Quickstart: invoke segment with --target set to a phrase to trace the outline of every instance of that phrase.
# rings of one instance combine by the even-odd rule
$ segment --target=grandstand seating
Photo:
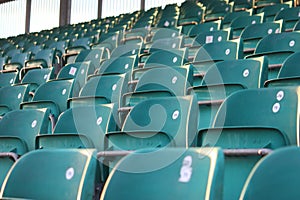
[[[300,60],[300,2],[284,0],[189,0],[178,5],[174,4],[94,20],[0,39],[0,187],[0,198],[5,199],[144,199],[212,199],[220,200],[249,199],[271,199],[298,198],[296,179],[297,156],[299,149],[299,122],[300,74],[298,65]],[[290,178],[289,183],[284,176]]]

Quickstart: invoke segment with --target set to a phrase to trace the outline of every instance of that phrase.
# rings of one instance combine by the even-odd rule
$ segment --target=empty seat
[[[217,148],[213,148],[207,149],[203,148],[199,149],[193,148],[189,149],[176,148],[172,149],[163,149],[159,150],[155,149],[149,150],[145,150],[130,154],[120,161],[118,165],[112,171],[105,186],[100,199],[144,199],[146,200],[155,199],[221,199],[223,179],[224,159],[222,151]],[[119,192],[113,192],[117,190]]]
[[[286,8],[282,10],[279,11],[276,15],[274,19],[274,20],[278,20],[282,19],[284,22],[285,31],[292,31],[296,22],[300,19],[299,15],[300,9],[299,7],[293,7],[291,8]]]
[[[103,50],[105,49],[89,49],[87,50],[82,50],[76,57],[74,61],[75,63],[78,62],[86,62],[90,61],[91,63],[91,65],[88,72],[89,75],[94,73],[97,68],[99,68],[100,64],[103,60],[107,58],[108,57],[104,54],[107,53]]]
[[[290,7],[290,5],[286,3],[284,4],[276,4],[269,6],[264,7],[259,11],[264,13],[265,20],[266,22],[270,22],[274,21],[274,19],[277,13],[282,10]]]
[[[234,93],[225,100],[218,111],[213,123],[212,128],[200,131],[198,137],[198,146],[206,146],[221,147],[224,149],[254,149],[255,154],[246,153],[234,156],[226,156],[225,162],[224,189],[224,199],[237,199],[241,192],[243,186],[250,172],[253,167],[263,154],[260,149],[268,148],[269,149],[275,149],[289,145],[297,145],[299,136],[298,124],[299,116],[299,88],[295,87],[277,88],[254,89],[242,90]]]
[[[19,72],[14,70],[14,71],[7,70],[4,70],[0,71],[0,87],[10,86],[16,83],[19,83]]]
[[[64,66],[60,71],[57,76],[57,79],[69,79],[73,80],[73,85],[71,93],[72,93],[72,96],[78,96],[81,88],[83,87],[87,80],[88,74],[90,71],[94,71],[93,66],[90,61],[86,62],[82,62],[70,63]]]
[[[8,174],[7,178],[5,180],[1,193],[1,198],[7,198],[12,199],[12,198],[35,199],[45,200],[50,199],[65,200],[78,199],[92,199],[97,197],[96,190],[95,189],[98,182],[97,175],[97,165],[96,152],[92,149],[88,150],[64,149],[57,150],[51,149],[53,150],[41,150],[33,151],[21,157]],[[25,185],[23,180],[27,180]]]
[[[266,36],[262,39],[260,41],[257,45],[256,49],[253,55],[246,56],[248,57],[247,58],[255,57],[264,55],[268,58],[269,64],[269,75],[268,79],[271,79],[276,78],[281,67],[286,58],[293,53],[299,51],[300,49],[298,43],[300,43],[300,33],[298,32],[282,32],[284,33],[275,34],[271,34]]]
[[[72,94],[73,80],[52,80],[45,83],[38,87],[33,98],[31,102],[26,102],[21,104],[21,108],[24,109],[32,109],[49,108],[51,113],[52,114],[54,118],[53,120],[55,121],[59,115],[61,113],[67,109],[67,100],[72,97]]]
[[[38,136],[36,141],[37,141],[36,147],[41,149],[50,148],[96,148],[98,152],[105,150],[105,144],[104,137],[107,132],[116,130],[116,125],[114,121],[113,110],[113,104],[108,104],[104,105],[91,105],[74,107],[67,110],[61,114],[56,124],[56,125],[52,135],[47,134]]]
[[[182,97],[176,96],[178,97],[163,97],[144,100],[134,106],[126,118],[120,132],[111,132],[106,135],[110,141],[111,149],[116,150],[120,149],[125,150],[134,150],[142,148],[152,148],[168,146],[185,147],[191,146],[194,141],[195,133],[197,129],[197,118],[198,116],[196,99],[191,96],[186,96]]]
[[[260,88],[264,87],[264,83],[267,79],[268,68],[266,59],[262,57],[261,58],[251,59],[243,59],[226,61],[218,62],[211,66],[208,70],[203,80],[201,85],[189,88],[188,94],[195,94],[198,100],[199,112],[198,130],[211,127],[213,123],[216,114],[222,102],[229,96],[235,92],[240,90],[247,89],[251,89]]]
[[[253,169],[247,180],[240,197],[241,200],[256,199],[256,200],[271,199],[277,200],[284,199],[298,199],[299,195],[299,191],[298,187],[299,183],[299,170],[300,164],[299,159],[300,151],[299,147],[286,147],[274,151],[259,162]]]
[[[201,47],[199,49],[196,53],[195,57],[192,63],[194,66],[194,79],[193,83],[195,85],[193,86],[200,85],[203,78],[203,77],[210,66],[216,62],[227,60],[234,60],[243,58],[243,53],[242,42],[238,39],[236,40],[219,42],[215,43],[209,43],[205,44]]]
[[[0,116],[2,116],[6,114],[7,112],[20,109],[20,104],[24,102],[28,101],[29,97],[29,89],[27,86],[23,85],[19,85],[17,86],[8,86],[0,88]]]
[[[244,56],[250,55],[250,54],[254,53],[256,48],[257,44],[261,39],[269,34],[276,33],[281,33],[282,29],[282,19],[278,21],[261,23],[259,24],[253,24],[246,27],[245,28],[242,32],[240,36],[243,42],[243,46]]]

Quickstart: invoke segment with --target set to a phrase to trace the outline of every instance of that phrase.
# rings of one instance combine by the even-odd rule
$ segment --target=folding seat
[[[96,71],[95,70],[99,68],[101,62],[106,59],[108,58],[107,52],[102,48],[103,49],[96,49],[82,50],[76,57],[74,61],[75,63],[78,62],[89,62],[91,63],[90,70],[89,68],[88,74],[92,74]]]
[[[263,22],[263,13],[259,14],[250,16],[242,16],[235,18],[230,24],[231,29],[232,27],[233,36],[231,37],[235,38],[239,38],[241,34],[241,33],[244,29],[245,28],[249,25],[254,24],[258,24]]]
[[[201,84],[201,82],[205,73],[211,65],[217,62],[227,60],[234,60],[243,58],[243,52],[242,43],[239,38],[235,40],[225,41],[223,41],[215,43],[209,43],[205,44],[199,48],[192,63],[194,67],[194,80],[193,82],[194,86]]]
[[[19,75],[18,71],[2,70],[0,72],[0,88],[3,87],[12,85],[19,82],[19,78],[18,74]]]
[[[141,101],[132,108],[121,127],[121,131],[113,132],[109,132],[106,136],[109,142],[109,150],[135,150],[145,148],[152,148],[169,146],[186,147],[193,145],[197,128],[197,121],[198,113],[196,99],[192,96],[170,96],[168,97],[162,97],[152,98]]]
[[[20,105],[23,101],[24,102],[28,101],[29,97],[29,89],[27,86],[23,85],[18,85],[14,86],[8,86],[0,88],[0,115],[1,117],[5,115],[7,112],[20,109]]]
[[[62,59],[62,55],[63,55],[66,49],[67,47],[68,49],[68,46],[69,42],[67,41],[58,41],[51,43],[48,48],[51,49],[55,49],[55,55],[57,60],[60,60],[60,64],[62,62],[61,59]]]
[[[255,8],[261,8],[274,5],[276,4],[280,4],[283,3],[279,0],[257,0],[254,5]]]
[[[176,49],[183,48],[184,46],[184,40],[183,36],[177,36],[179,37],[166,38],[158,39],[153,42],[149,49],[150,54],[151,53],[158,50],[171,49]]]
[[[224,199],[237,199],[248,176],[255,163],[260,159],[262,155],[266,153],[270,150],[289,145],[297,145],[299,136],[298,124],[299,118],[299,88],[295,87],[283,87],[281,88],[251,89],[238,91],[229,96],[223,103],[217,113],[217,115],[211,128],[199,132],[197,142],[197,146],[214,147],[219,147],[233,151],[240,152],[235,155],[227,155],[225,159],[224,192]]]
[[[200,33],[203,32],[216,31],[221,29],[221,22],[222,22],[221,20],[217,20],[217,21],[208,22],[195,25],[192,27],[187,35],[187,36],[191,37],[195,37],[196,36]]]
[[[23,50],[25,52],[31,53],[29,54],[35,55],[40,51],[43,49],[42,45],[33,45],[32,43],[28,44],[31,45]]]
[[[72,43],[71,44],[67,49],[66,47],[65,53],[63,55],[63,59],[65,64],[68,63],[72,63],[74,60],[75,56],[79,54],[79,52],[86,49],[90,49],[91,45],[92,46],[94,39],[93,37],[88,37],[86,38],[81,38],[76,40]]]
[[[224,168],[224,157],[222,151],[217,148],[212,148],[208,149],[204,148],[199,149],[195,148],[186,149],[178,148],[160,149],[142,150],[124,157],[113,170],[110,175],[108,180],[105,185],[100,199],[143,199],[147,200],[154,199],[215,199],[222,199],[223,172]],[[118,192],[113,191],[118,190]]]
[[[158,28],[156,29],[152,29],[150,33],[151,35],[150,37],[151,41],[146,44],[150,44],[148,43],[152,44],[155,41],[161,39],[168,38],[172,38],[180,36],[180,32],[177,30],[170,29],[164,28]]]
[[[134,89],[138,79],[144,72],[152,68],[157,67],[178,67],[184,65],[189,62],[188,61],[188,53],[187,48],[184,48],[180,49],[167,49],[153,52],[148,56],[143,64],[143,65],[138,64],[144,68],[140,68],[133,70],[132,74],[132,78],[133,80],[129,85],[131,89]]]
[[[223,5],[218,5],[214,6],[210,12],[210,13],[207,12],[204,16],[204,22],[210,21],[221,20],[219,19],[224,19],[224,17],[225,17],[227,13],[232,12],[233,8],[233,5],[231,4],[225,4]]]
[[[60,113],[61,113],[67,109],[67,100],[72,97],[72,92],[73,84],[74,80],[70,80],[66,79],[68,80],[52,80],[45,83],[38,87],[33,98],[31,102],[26,102],[21,104],[21,108],[24,109],[32,109],[49,108],[51,113],[51,120],[55,122],[57,119]]]
[[[38,150],[30,152],[20,158],[12,168],[4,182],[0,196],[4,199],[12,199],[16,198],[31,199],[38,199],[42,200],[53,199],[61,200],[78,199],[82,200],[87,199],[99,198],[96,188],[99,184],[98,177],[96,153],[94,149],[83,150],[75,149],[53,149],[49,150]],[[27,180],[25,185],[23,180]]]
[[[115,74],[121,74],[128,73],[130,74],[129,81],[131,80],[131,76],[133,69],[137,68],[138,66],[138,57],[133,55],[134,56],[128,56],[116,57],[109,59],[108,59],[101,63],[100,67],[98,69],[97,68],[95,73],[100,75]]]
[[[1,145],[0,152],[1,157],[0,172],[0,186],[1,186],[9,170],[17,158],[25,153],[34,149],[35,136],[41,133],[47,133],[48,129],[48,124],[50,124],[48,119],[47,110],[43,109],[38,110],[17,110],[9,112],[4,116],[0,122],[0,141]]]
[[[223,20],[222,21],[222,26],[220,26],[224,29],[225,28],[229,28],[231,23],[232,23],[232,21],[239,17],[244,16],[251,16],[253,11],[251,10],[247,10],[249,11],[232,12],[229,12],[225,15]]]
[[[298,7],[293,7],[291,8],[287,8],[282,10],[277,13],[274,19],[274,20],[278,20],[282,19],[284,22],[284,30],[287,31],[292,31],[294,26],[299,19],[300,19],[299,15],[300,11],[300,8]]]
[[[61,114],[51,135],[47,134],[37,136],[36,143],[36,148],[44,149],[47,148],[95,148],[99,151],[105,151],[105,142],[104,137],[107,132],[112,131],[116,131],[116,125],[114,120],[113,111],[113,104],[107,104],[105,105],[94,105],[78,106],[67,110]]]
[[[277,77],[279,71],[282,65],[282,64],[289,55],[300,50],[298,43],[299,41],[300,43],[300,33],[296,32],[282,32],[284,33],[276,34],[271,34],[266,36],[262,39],[260,41],[257,45],[256,49],[253,55],[250,55],[245,58],[248,58],[262,56],[262,55],[267,57],[269,61],[269,75],[268,79],[272,79]]]
[[[226,41],[232,38],[232,33],[231,28],[226,29],[213,31],[202,32],[197,35],[193,40],[190,47],[189,48],[189,59],[191,62],[194,58],[196,53],[201,46],[207,43],[212,43]]]
[[[296,63],[298,63],[300,60],[300,52],[296,52],[296,53],[291,54],[284,62],[278,74],[278,75],[279,76],[274,79],[268,80],[265,82],[265,86],[268,87],[272,87],[291,86],[296,86],[300,85],[299,78],[300,77],[299,70]]]
[[[120,74],[118,75],[96,75],[89,78],[89,79],[79,93],[79,97],[75,97],[68,99],[68,107],[73,107],[91,105],[106,104],[115,103],[114,110],[114,116],[116,117],[115,121],[119,124],[118,113],[117,109],[120,107],[123,94],[127,92],[128,74]]]
[[[142,46],[144,45],[140,44],[126,44],[128,45],[124,44],[126,45],[120,45],[111,52],[111,58],[113,57],[130,56],[135,55],[139,55],[141,54]]]
[[[28,68],[50,68],[54,66],[54,64],[58,63],[60,61],[56,60],[55,54],[55,50],[53,49],[44,49],[36,53],[33,59],[27,61],[25,67]]]
[[[132,29],[129,30],[124,33],[123,37],[120,42],[121,46],[123,44],[135,44],[142,43],[144,42],[144,38],[146,37],[148,33],[148,29],[144,27],[147,27],[147,21],[145,25],[143,22],[140,24],[138,25],[137,23],[140,21],[138,21]]]
[[[20,83],[14,85],[28,85],[29,87],[29,101],[31,101],[32,97],[33,97],[35,92],[38,87],[51,79],[54,79],[54,72],[53,68],[45,68],[41,69],[33,69],[27,72],[24,76]]]
[[[247,1],[249,0],[232,0],[229,2],[234,2],[234,9],[232,9],[236,12],[237,11],[243,11],[249,9],[251,9],[253,5],[254,1],[253,3],[253,0]]]
[[[288,8],[289,8],[292,6],[286,3],[282,3],[280,4],[276,4],[269,6],[264,7],[260,9],[259,9],[257,13],[261,13],[263,12],[264,14],[265,22],[270,22],[274,21],[274,19],[277,13],[282,10]]]
[[[57,80],[62,79],[66,79],[73,80],[73,86],[71,92],[72,96],[78,96],[81,88],[83,87],[87,80],[88,75],[90,71],[94,71],[89,68],[92,68],[93,70],[93,65],[92,67],[91,62],[87,61],[89,62],[81,62],[71,63],[64,66],[60,71],[57,76]]]
[[[11,59],[14,55],[22,53],[21,49],[17,49],[14,47],[13,49],[9,49],[6,53],[6,50],[4,53],[7,57],[8,55],[9,63]]]
[[[19,71],[24,67],[26,62],[31,59],[31,54],[29,53],[18,53],[20,54],[15,54],[11,59],[9,63],[3,66],[3,69],[6,70],[15,70]]]
[[[298,199],[299,195],[299,188],[298,190],[299,181],[298,177],[300,164],[298,159],[300,154],[299,147],[286,147],[274,151],[264,158],[254,167],[249,176],[241,194],[240,199],[242,200],[255,199],[259,200],[266,199],[272,199],[276,200],[283,199]]]
[[[261,23],[259,24],[252,24],[246,27],[245,28],[242,32],[240,36],[243,42],[244,54],[244,56],[246,56],[254,53],[256,48],[257,44],[261,39],[269,34],[276,33],[281,33],[282,29],[282,19],[278,21]]]
[[[263,57],[260,58],[250,59],[229,60],[227,61],[218,62],[211,66],[206,73],[200,86],[192,87],[188,89],[188,94],[192,94],[196,95],[198,103],[199,108],[198,127],[198,131],[202,130],[202,129],[211,127],[214,120],[216,114],[220,106],[225,99],[233,93],[240,90],[247,89],[263,88],[268,76],[268,67],[266,59]]]

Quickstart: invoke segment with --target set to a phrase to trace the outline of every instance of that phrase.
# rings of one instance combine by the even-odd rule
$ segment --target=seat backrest
[[[298,187],[300,183],[298,178],[300,174],[299,175],[300,160],[298,159],[300,155],[300,151],[299,147],[286,147],[274,151],[259,162],[256,165],[253,169],[246,182],[240,197],[241,200],[256,199],[256,200],[271,199],[277,200],[282,199],[298,199],[299,195],[299,189]]]
[[[202,32],[215,31],[220,30],[221,24],[221,20],[217,20],[217,21],[208,22],[204,23],[202,23],[195,25],[190,29],[188,34],[186,34],[190,37],[196,36],[197,35],[201,33]]]
[[[213,124],[213,127],[255,127],[272,128],[277,130],[286,137],[287,143],[294,145],[299,144],[298,140],[299,136],[298,124],[299,120],[299,102],[300,88],[296,87],[288,87],[284,88],[272,88],[256,89],[242,90],[235,93],[230,96],[224,101],[219,110]]]
[[[7,72],[0,72],[0,87],[9,86],[15,83],[18,83],[19,81],[19,76],[18,78],[19,73],[16,71],[9,71]]]
[[[34,60],[44,60],[46,63],[48,65],[44,67],[52,67],[55,61],[54,62],[55,57],[54,52],[55,54],[55,50],[53,49],[44,49],[38,52],[37,53],[34,57]]]
[[[127,90],[127,82],[128,84],[127,78],[125,74],[122,74],[118,75],[111,75],[95,76],[89,79],[80,92],[79,96],[82,97],[97,97],[97,96],[105,98],[107,101],[107,103],[115,103],[119,105],[122,96]]]
[[[226,61],[218,62],[211,66],[206,73],[203,80],[202,85],[210,86],[211,85],[223,85],[221,84],[228,85],[238,85],[242,88],[247,89],[253,89],[263,87],[264,83],[267,79],[268,71],[268,67],[264,58],[258,59],[248,59],[230,60]]]
[[[21,83],[28,84],[28,83],[35,84],[38,86],[46,82],[51,78],[54,78],[50,75],[52,75],[52,70],[54,69],[48,68],[44,68],[40,69],[34,69],[30,70],[26,73],[21,81]]]
[[[270,22],[274,20],[274,18],[278,12],[282,10],[291,7],[287,4],[273,4],[275,5],[266,6],[261,9],[261,12],[264,12],[266,22]]]
[[[295,65],[296,62],[297,64],[300,60],[300,52],[295,52],[297,53],[294,53],[288,57],[287,58],[283,64],[279,72],[278,77],[279,78],[284,78],[299,77],[300,75],[298,65]]]
[[[9,112],[4,116],[0,122],[0,138],[11,137],[16,137],[25,143],[26,147],[28,152],[35,149],[35,137],[41,133],[49,133],[50,124],[50,120],[48,118],[50,112],[46,109],[29,109],[27,110],[16,110]],[[12,148],[9,150],[20,154],[20,149],[13,144],[7,143],[7,146],[4,148]]]
[[[153,52],[161,50],[178,49],[183,47],[184,45],[183,39],[184,40],[182,36],[177,36],[179,37],[164,38],[156,40],[153,43],[149,49],[149,52]]]
[[[243,58],[242,46],[242,42],[239,40],[234,40],[230,41],[226,41],[215,43],[209,43],[205,44],[201,47],[199,49],[196,53],[193,63],[194,62],[216,61],[233,60]]]
[[[193,73],[191,65],[185,65],[187,66],[175,67],[152,68],[142,74],[135,88],[135,92],[150,92],[161,91],[167,91],[171,94],[175,96],[182,96],[186,95],[188,87],[191,87],[193,80]]]
[[[107,181],[100,199],[143,199],[147,200],[154,199],[214,199],[212,200],[222,199],[222,191],[224,164],[224,159],[222,151],[217,148],[197,148],[184,149],[180,148],[163,148],[165,149],[145,150],[133,153],[123,158],[113,170],[110,175]],[[118,190],[118,192],[113,191]]]
[[[84,50],[80,51],[80,52],[75,59],[75,62],[85,62],[90,61],[91,63],[90,70],[89,68],[88,74],[93,74],[98,67],[99,67],[100,63],[103,58],[103,49],[87,49],[89,50]]]
[[[295,24],[299,19],[300,8],[298,7],[293,7],[291,8],[286,8],[282,10],[279,11],[276,15],[274,19],[275,20],[283,19],[285,27],[285,30],[289,30],[290,29],[292,30]]]
[[[71,45],[71,47],[84,47],[86,49],[90,49],[91,44],[93,43],[93,39],[95,38],[91,37],[86,37],[84,38],[80,38],[74,41]]]
[[[163,28],[161,28],[157,30],[154,34],[152,38],[151,38],[153,42],[160,39],[167,38],[171,38],[178,37],[180,34],[180,32],[176,30]]]
[[[74,107],[69,109],[62,113],[58,119],[54,130],[54,134],[64,134],[69,133],[74,134],[78,133],[87,136],[93,143],[95,147],[98,151],[104,151],[104,137],[107,132],[111,131],[115,131],[116,127],[113,117],[113,104],[107,104],[105,105],[86,106]]]
[[[96,178],[97,166],[96,152],[92,149],[81,150],[77,149],[52,149],[50,150],[39,150],[33,151],[25,155],[13,166],[6,179],[3,185],[0,196],[6,198],[42,199],[55,199],[59,200],[68,199],[92,199],[94,195]],[[24,184],[24,180],[26,180],[26,184]],[[50,194],[49,191],[53,191]]]
[[[17,85],[15,86],[10,86],[2,87],[0,90],[0,97],[1,95],[0,101],[0,105],[3,106],[7,106],[9,110],[16,110],[20,108],[20,103],[24,102],[28,100],[28,96],[29,88],[25,85]]]
[[[139,55],[141,50],[141,45],[139,44],[127,44],[123,45],[120,45],[112,51],[111,55],[111,59],[113,57],[130,56],[135,55]]]
[[[181,66],[188,62],[188,60],[187,55],[188,57],[187,49],[185,48],[181,49],[174,49],[162,50],[151,53],[151,54],[145,61],[145,65],[144,67],[163,66],[172,66],[176,67],[177,66]]]
[[[153,98],[142,101],[134,106],[127,116],[122,127],[122,131],[147,131],[162,132],[170,138],[172,143],[176,146],[186,147],[191,145],[194,139],[195,135],[197,131],[197,119],[198,115],[197,111],[198,108],[196,100],[193,96],[186,96],[182,97],[176,96],[178,97],[167,97]]]
[[[128,72],[132,72],[134,68],[136,68],[138,64],[138,60],[137,56],[121,56],[123,57],[118,57],[112,58],[107,60],[102,63],[101,64],[97,72],[97,74],[100,74],[104,75],[109,74],[123,74]]]
[[[291,52],[295,52],[300,50],[300,45],[298,45],[300,42],[300,33],[298,32],[281,32],[283,33],[276,34],[272,34],[268,35],[261,39],[256,48],[255,53],[256,54],[261,53],[259,54],[286,51]]]
[[[231,33],[231,31],[229,30],[215,30],[217,31],[213,31],[203,32],[199,33],[194,39],[192,43],[192,46],[201,46],[207,43],[211,43],[225,41],[229,40]]]
[[[52,80],[54,81],[49,81],[43,84],[37,89],[33,98],[32,101],[38,102],[41,101],[49,101],[54,103],[58,106],[59,112],[62,112],[67,109],[67,99],[71,97],[72,97],[73,80]]]
[[[223,20],[222,21],[222,28],[227,28],[231,26],[229,25],[233,22],[232,21],[239,17],[244,16],[249,16],[252,14],[249,12],[245,11],[241,11],[239,12],[229,12],[225,15]]]

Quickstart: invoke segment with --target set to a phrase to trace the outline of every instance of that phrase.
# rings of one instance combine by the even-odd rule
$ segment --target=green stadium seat
[[[29,89],[27,86],[23,85],[20,85],[16,86],[8,86],[0,88],[0,116],[2,116],[6,114],[7,112],[20,109],[20,105],[23,101],[24,102],[28,101],[29,97]]]
[[[71,63],[64,66],[60,71],[57,76],[57,79],[69,79],[74,80],[73,85],[72,92],[71,90],[72,96],[78,96],[81,89],[83,87],[87,80],[88,74],[90,71],[94,71],[90,61],[86,62],[81,62]]]
[[[212,128],[206,129],[199,132],[197,145],[205,147],[221,147],[224,149],[240,149],[244,150],[249,149],[257,149],[258,154],[254,155],[241,154],[243,156],[226,156],[225,162],[224,195],[223,199],[238,199],[244,184],[251,170],[255,164],[261,157],[259,149],[275,149],[289,145],[297,145],[299,136],[298,125],[299,115],[298,111],[299,103],[299,88],[295,87],[287,87],[285,88],[277,88],[255,89],[242,90],[234,93],[225,100],[218,111],[215,119]]]
[[[299,186],[299,181],[298,177],[299,173],[299,168],[300,164],[298,159],[300,154],[299,147],[286,147],[274,151],[270,154],[261,160],[254,168],[249,176],[241,194],[240,199],[243,200],[254,199],[258,200],[269,199],[277,200],[282,199],[298,199],[299,195],[298,184]]]
[[[27,61],[25,67],[28,68],[50,68],[54,66],[54,64],[58,63],[60,61],[56,60],[55,54],[55,50],[53,49],[43,49],[35,54],[34,59],[30,60]]]
[[[101,62],[106,59],[108,58],[106,54],[106,53],[103,48],[101,49],[95,49],[83,50],[79,53],[75,59],[74,63],[79,62],[85,62],[89,61],[91,62],[91,66],[88,73],[89,75],[94,73],[97,68],[99,68]]]
[[[7,65],[8,59],[8,57],[7,56],[4,56],[0,57],[0,70],[3,70],[3,67],[6,63]]]
[[[113,57],[130,56],[134,55],[138,55],[140,54],[142,49],[142,45],[138,44],[130,44],[126,45],[120,45],[111,52],[111,58]]]
[[[195,94],[198,100],[199,112],[198,131],[212,126],[215,116],[222,102],[229,96],[235,92],[240,90],[247,89],[251,89],[260,88],[264,87],[264,83],[267,79],[268,69],[266,59],[263,57],[255,59],[243,59],[226,61],[218,62],[211,66],[204,77],[203,81],[201,85],[189,88],[188,94]]]
[[[265,20],[266,22],[270,22],[274,21],[274,19],[277,13],[282,10],[287,8],[292,7],[288,4],[286,3],[282,4],[284,3],[280,4],[276,4],[269,6],[264,7],[260,9],[259,13],[263,12],[264,14]]]
[[[259,14],[250,16],[242,16],[235,18],[230,24],[231,29],[232,28],[232,36],[235,40],[235,38],[239,38],[243,30],[248,26],[252,24],[259,24],[263,22],[264,18],[263,13]]]
[[[282,19],[284,22],[284,30],[287,31],[292,31],[296,22],[300,19],[299,15],[300,9],[299,7],[294,7],[290,8],[286,8],[278,12],[275,17],[274,20],[278,20]]]
[[[54,121],[58,118],[59,114],[66,110],[67,108],[67,100],[72,97],[72,94],[73,80],[52,80],[45,83],[38,87],[33,98],[31,102],[26,102],[21,104],[21,108],[24,109],[32,109],[49,108]]]
[[[8,199],[16,199],[20,198],[25,199],[38,199],[42,200],[51,199],[63,200],[74,199],[91,199],[96,198],[97,195],[95,189],[98,182],[97,177],[97,162],[95,150],[91,149],[86,150],[68,149],[58,149],[56,150],[52,149],[50,150],[41,150],[33,151],[20,158],[10,171],[4,183],[2,192],[1,193],[1,198]],[[27,180],[25,185],[23,180]]]
[[[281,67],[286,58],[293,53],[299,51],[300,49],[298,43],[299,41],[300,43],[300,33],[298,32],[282,32],[284,33],[276,34],[271,34],[266,36],[262,39],[260,41],[257,45],[256,49],[253,55],[250,55],[245,58],[249,58],[259,56],[265,56],[268,58],[269,64],[269,75],[268,79],[272,79],[276,78]]]
[[[137,68],[138,64],[138,60],[137,56],[123,56],[121,57],[116,57],[109,59],[108,59],[101,63],[100,67],[97,69],[96,70],[96,74],[102,75],[113,74],[120,74],[129,73],[131,74],[134,68]]]
[[[45,68],[41,69],[33,69],[28,71],[24,76],[20,83],[20,85],[29,85],[29,100],[31,100],[36,90],[39,86],[52,79],[54,79],[54,68]]]
[[[182,97],[176,96],[178,97],[167,97],[153,98],[142,101],[134,106],[129,113],[124,122],[121,131],[117,132],[111,132],[106,135],[110,143],[110,149],[117,150],[135,150],[143,148],[152,148],[168,146],[187,147],[191,145],[194,141],[197,128],[197,118],[198,116],[196,99],[192,96],[186,96]]]
[[[120,122],[118,118],[118,109],[122,103],[121,104],[123,94],[127,92],[128,75],[124,74],[118,75],[98,75],[91,77],[80,91],[79,97],[75,97],[68,99],[68,107],[73,107],[91,105],[107,104],[114,103],[114,111],[113,111],[116,123],[120,126]]]
[[[252,10],[248,10],[248,11],[230,12],[229,12],[225,15],[223,20],[222,21],[222,26],[223,30],[225,28],[229,28],[231,23],[232,23],[232,21],[239,17],[244,16],[251,16],[252,14]]]
[[[53,134],[46,134],[37,136],[36,143],[36,148],[42,149],[49,148],[95,148],[99,151],[104,151],[107,147],[105,149],[105,134],[110,131],[116,131],[116,125],[114,121],[113,110],[113,104],[109,104],[105,105],[85,106],[74,107],[67,110],[61,114],[58,120],[54,129]]]
[[[10,63],[8,63],[5,65],[3,67],[4,70],[15,70],[20,71],[24,66],[26,62],[30,59],[31,55],[28,53],[18,53],[20,54],[16,54],[11,58]]]
[[[282,29],[282,25],[283,21],[281,20],[277,20],[279,21],[261,23],[259,24],[253,24],[246,27],[245,28],[242,32],[240,36],[241,40],[243,41],[244,55],[245,56],[249,55],[254,53],[257,45],[260,40],[264,37],[270,34],[275,33],[281,33]]]
[[[109,199],[113,200],[116,199],[143,199],[147,200],[154,199],[216,199],[222,199],[223,169],[224,171],[224,157],[222,151],[217,148],[192,148],[188,149],[178,148],[161,149],[143,150],[129,155],[125,157],[119,163],[112,171],[105,186],[100,199],[104,200]],[[119,192],[113,192],[117,190]]]
[[[19,82],[19,72],[14,70],[15,71],[7,70],[4,70],[0,71],[0,89],[1,87],[10,86],[14,84]]]
[[[274,79],[266,81],[265,85],[268,87],[272,87],[291,86],[296,86],[300,85],[299,78],[300,76],[298,66],[294,64],[297,63],[300,61],[300,52],[296,52],[296,53],[291,54],[285,61],[282,66],[278,74],[278,77]]]
[[[227,60],[234,60],[243,58],[243,52],[242,43],[239,38],[235,40],[213,43],[209,43],[205,44],[201,47],[199,49],[196,53],[195,57],[192,63],[194,66],[194,80],[193,82],[194,86],[200,85],[203,78],[203,77],[210,66],[216,62]]]

